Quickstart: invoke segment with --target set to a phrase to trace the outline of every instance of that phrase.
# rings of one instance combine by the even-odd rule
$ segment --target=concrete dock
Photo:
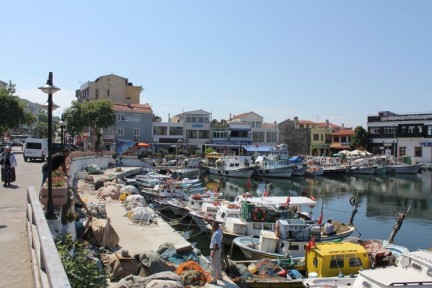
[[[186,240],[167,223],[160,217],[155,217],[155,223],[147,225],[133,224],[126,215],[127,211],[125,207],[121,204],[119,200],[109,200],[105,202],[106,212],[112,226],[120,238],[119,245],[123,248],[129,250],[131,255],[155,251],[164,243],[173,243],[175,248],[180,251],[191,249],[192,245]],[[77,187],[80,196],[90,202],[98,203],[97,191],[92,190],[90,185],[86,183],[82,179],[78,181]],[[217,285],[207,283],[204,287],[238,287],[225,275],[223,281],[218,281]],[[106,169],[103,174],[91,175],[96,180],[102,178],[106,178],[120,175],[113,169]],[[135,168],[131,167],[122,167],[123,173],[132,174]],[[115,283],[111,283],[110,287],[115,287]]]

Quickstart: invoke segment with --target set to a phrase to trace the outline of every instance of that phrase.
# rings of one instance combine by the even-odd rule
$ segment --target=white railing
[[[27,231],[32,260],[33,277],[34,279],[35,287],[40,288],[69,288],[71,285],[65,271],[56,247],[50,230],[39,200],[35,192],[34,187],[27,187],[27,213],[26,217]]]

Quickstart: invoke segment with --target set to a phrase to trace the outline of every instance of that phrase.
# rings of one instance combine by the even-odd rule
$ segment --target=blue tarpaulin
[[[133,141],[128,141],[118,140],[117,143],[116,153],[119,155],[120,155],[126,151],[136,143]]]

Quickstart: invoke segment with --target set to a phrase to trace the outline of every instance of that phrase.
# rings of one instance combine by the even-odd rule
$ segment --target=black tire
[[[24,160],[26,163],[28,158],[26,156],[25,158],[24,156]]]
[[[351,197],[349,201],[351,205],[356,207],[357,209],[360,205],[359,199],[358,201],[356,198],[357,197]]]

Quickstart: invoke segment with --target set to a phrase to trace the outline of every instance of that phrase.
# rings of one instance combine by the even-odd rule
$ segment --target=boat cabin
[[[307,275],[310,277],[332,277],[344,275],[357,274],[360,270],[372,268],[369,260],[368,253],[362,245],[349,242],[326,242],[318,243],[310,242],[306,250],[305,259],[307,270]]]

